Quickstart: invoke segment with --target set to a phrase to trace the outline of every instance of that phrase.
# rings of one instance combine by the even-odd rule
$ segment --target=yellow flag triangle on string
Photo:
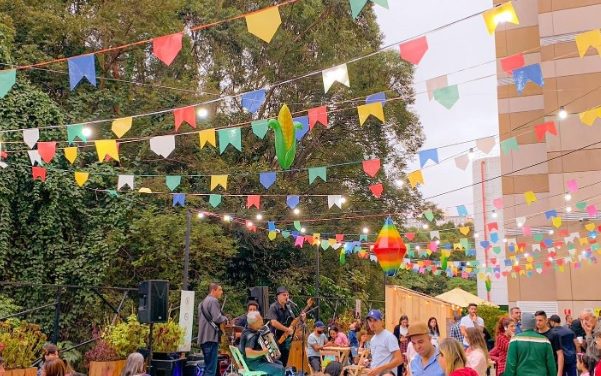
[[[421,170],[415,170],[407,175],[407,177],[412,188],[414,188],[419,184],[424,184],[424,179]]]
[[[75,147],[67,147],[64,149],[64,153],[66,158],[70,163],[71,164],[73,164],[78,154],[78,148],[74,146]]]
[[[201,130],[199,133],[200,143],[200,147],[201,149],[208,143],[213,146],[216,147],[216,133],[214,127],[213,129],[209,129]]]
[[[503,23],[508,22],[515,24],[519,24],[519,20],[511,1],[509,1],[501,5],[488,10],[483,13],[484,20],[489,34],[493,34],[499,24]]]
[[[575,36],[575,40],[579,54],[581,58],[585,56],[590,46],[591,47],[595,48],[601,56],[601,30],[595,29],[590,31],[579,34]]]
[[[362,126],[369,116],[372,115],[378,119],[382,122],[385,121],[383,109],[382,102],[375,102],[359,106],[357,107],[360,123]]]
[[[249,14],[245,17],[247,25],[248,31],[252,34],[269,43],[278,29],[281,23],[281,20],[278,6],[275,6]]]
[[[562,223],[562,218],[558,216],[557,217],[553,217],[552,220],[553,225],[557,228],[561,227]]]
[[[111,129],[114,134],[119,138],[120,138],[131,129],[133,118],[131,117],[127,117],[123,118],[117,119],[112,122],[112,126]]]
[[[116,140],[112,139],[106,140],[96,140],[95,143],[98,156],[100,163],[104,160],[106,156],[109,156],[115,160],[119,162],[119,155]]]
[[[532,203],[537,201],[537,198],[534,192],[532,191],[528,191],[524,193],[524,197],[527,204],[528,205],[532,204]]]
[[[227,185],[228,175],[211,175],[210,189],[211,191],[220,186],[225,190],[227,189]]]
[[[77,184],[81,187],[85,184],[89,177],[89,173],[88,172],[84,172],[76,171],[74,175],[76,180]]]
[[[601,107],[598,107],[582,112],[578,115],[582,123],[589,126],[592,126],[597,118],[601,117]]]
[[[314,233],[313,236],[313,241],[312,245],[319,245],[321,241],[321,237],[320,233]]]

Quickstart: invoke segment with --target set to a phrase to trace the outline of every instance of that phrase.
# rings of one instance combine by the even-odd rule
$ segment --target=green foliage
[[[2,356],[4,363],[4,368],[8,369],[29,368],[39,353],[46,340],[46,336],[41,331],[39,325],[16,319],[10,319],[0,323],[0,344],[3,344]]]
[[[131,315],[126,320],[115,325],[109,326],[106,331],[105,338],[106,342],[115,349],[118,356],[124,359],[131,353],[143,348],[145,348],[149,333],[149,329],[147,325],[140,324],[135,315]]]
[[[77,349],[71,349],[76,345],[70,341],[61,341],[63,342],[58,342],[57,346],[58,346],[60,354],[61,359],[65,360],[72,366],[79,363],[82,359],[82,353]],[[63,351],[69,349],[69,351]]]
[[[495,332],[495,327],[500,317],[507,315],[507,312],[496,307],[488,305],[478,305],[478,316],[482,317],[485,323],[485,325],[490,334],[494,336]]]
[[[477,295],[477,284],[476,280],[472,279],[454,278],[449,278],[447,285],[447,290],[442,292],[445,292],[451,290],[458,287],[472,294]]]
[[[184,339],[184,330],[180,327],[178,323],[170,319],[165,323],[156,324],[153,330],[153,351],[158,352],[163,352],[167,353],[171,352],[175,352]]]
[[[15,305],[14,299],[13,299],[2,294],[0,294],[0,317],[4,317],[22,311],[22,307],[16,304]]]

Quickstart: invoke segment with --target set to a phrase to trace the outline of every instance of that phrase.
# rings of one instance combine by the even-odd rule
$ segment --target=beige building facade
[[[582,59],[579,55],[575,41],[577,34],[601,27],[601,0],[515,0],[513,4],[520,21],[519,25],[510,24],[499,26],[495,34],[498,78],[499,133],[501,141],[513,137],[517,138],[519,149],[501,157],[503,216],[507,236],[529,244],[533,242],[532,237],[523,237],[521,229],[516,225],[516,218],[527,217],[526,225],[549,238],[549,231],[554,230],[553,240],[563,240],[558,231],[566,228],[569,233],[578,232],[586,238],[585,224],[593,222],[599,227],[601,216],[589,219],[586,211],[578,210],[574,205],[581,200],[601,208],[601,119],[592,126],[581,124],[578,113],[601,105],[601,55],[592,47]],[[601,307],[601,263],[592,264],[583,259],[579,268],[574,268],[572,263],[564,266],[563,270],[548,268],[541,274],[534,271],[529,279],[523,275],[507,279],[508,306],[521,305],[523,312],[542,308],[559,313],[563,319],[564,310],[569,309],[576,313],[582,309]],[[524,53],[525,65],[541,63],[545,86],[541,87],[529,82],[520,96],[510,75],[501,69],[501,59],[519,53]],[[538,141],[534,132],[535,125],[555,120],[558,136],[548,134],[543,142]],[[556,209],[562,218],[562,226],[556,230],[543,213],[550,209]],[[580,187],[568,202],[565,198],[567,180],[576,179]],[[524,194],[527,190],[535,192],[538,200],[530,205],[525,204]],[[555,248],[558,257],[568,257],[566,245]],[[569,115],[561,120],[558,114],[563,107]],[[577,257],[587,246],[577,244]],[[601,255],[593,250],[596,258],[601,259]],[[504,2],[495,0],[495,5]]]

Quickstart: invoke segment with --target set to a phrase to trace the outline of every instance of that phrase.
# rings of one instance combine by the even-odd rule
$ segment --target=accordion
[[[265,356],[268,362],[272,363],[281,357],[281,353],[278,346],[273,334],[267,325],[266,325],[258,331],[258,341],[262,349],[268,352]]]

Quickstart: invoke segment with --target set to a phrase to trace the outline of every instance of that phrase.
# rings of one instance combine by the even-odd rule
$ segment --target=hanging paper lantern
[[[386,219],[374,245],[373,250],[377,258],[380,265],[386,274],[390,276],[394,275],[399,268],[402,262],[407,249],[402,239],[391,218],[390,217]]]
[[[485,287],[487,292],[490,292],[492,287],[492,283],[490,277],[491,276],[487,276],[485,280]]]
[[[296,152],[296,130],[302,128],[302,124],[293,121],[290,111],[285,103],[280,109],[277,120],[273,119],[269,121],[269,127],[275,131],[275,144],[276,154],[279,163],[282,169],[289,169],[294,160]]]

